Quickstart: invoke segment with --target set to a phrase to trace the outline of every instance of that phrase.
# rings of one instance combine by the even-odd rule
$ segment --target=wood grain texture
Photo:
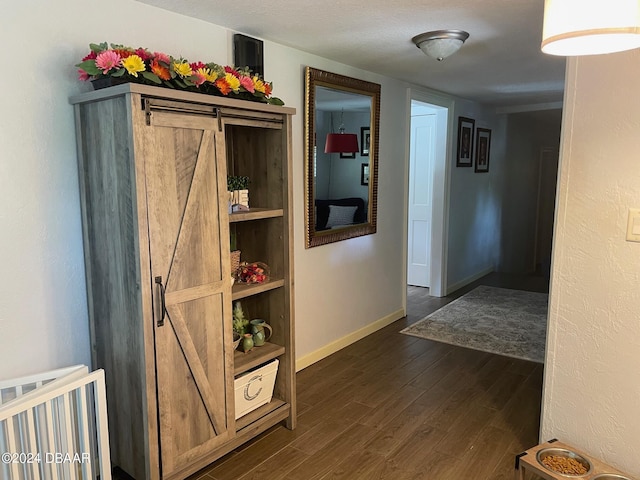
[[[270,285],[247,292],[243,287],[234,287],[234,298],[242,298],[242,304],[250,318],[263,318],[274,328],[271,342],[285,348],[285,353],[279,357],[280,363],[273,394],[290,405],[290,414],[287,420],[288,428],[294,428],[296,415],[293,284],[292,156],[291,118],[288,114],[269,119],[265,116],[260,122],[244,121],[242,113],[223,109],[222,113],[226,142],[227,169],[230,174],[248,176],[251,181],[249,188],[249,205],[259,211],[282,211],[282,215],[241,214],[233,219],[233,227],[236,233],[237,248],[242,251],[242,261],[263,261],[269,265],[271,278],[277,279],[278,287]],[[272,121],[273,129],[261,128],[264,121]]]
[[[226,362],[224,305],[230,303],[230,277],[223,275],[223,267],[229,265],[229,249],[220,237],[227,218],[218,214],[219,190],[226,189],[226,176],[220,177],[216,164],[216,125],[209,117],[162,113],[161,122],[157,124],[158,116],[154,115],[144,134],[147,153],[146,177],[152,277],[161,276],[166,288],[166,326],[156,328],[157,375],[159,396],[161,461],[163,477],[171,477],[175,472],[219,446],[233,435],[233,426],[227,422],[227,412],[233,402],[232,392],[226,389],[226,377],[232,375],[232,366]]]
[[[191,478],[205,480],[245,480],[254,478],[299,480],[303,479],[398,480],[456,480],[476,478],[484,480],[514,479],[514,455],[537,443],[542,383],[542,367],[537,364],[406,336],[398,332],[410,322],[418,320],[465,292],[441,299],[428,297],[422,289],[411,292],[408,308],[409,318],[398,321],[298,373],[298,404],[301,408],[296,429],[293,433],[279,426],[265,433],[254,442],[222,458]],[[514,284],[508,277],[490,276],[483,282],[506,287]],[[280,469],[274,458],[286,464]]]
[[[149,370],[154,371],[153,350],[149,351],[145,339],[147,326],[138,321],[145,313],[150,313],[150,300],[146,295],[148,277],[145,273],[145,264],[149,258],[139,244],[146,241],[146,209],[139,206],[139,200],[144,197],[144,182],[139,176],[141,165],[135,161],[132,142],[131,98],[120,96],[101,102],[76,105],[77,137],[89,312],[92,336],[92,359],[94,368],[104,368],[107,385],[120,387],[107,388],[110,430],[117,440],[111,442],[111,459],[141,478],[158,478],[149,476],[149,461],[157,452],[148,452],[145,447],[156,426],[152,419],[149,423],[149,386],[155,392],[155,382],[147,377]]]
[[[76,113],[81,194],[93,367],[106,369],[113,462],[137,479],[180,480],[284,420],[291,429],[296,416],[292,292],[291,119],[294,109],[129,84],[80,95],[71,99]],[[234,356],[231,324],[232,300],[226,182],[227,168],[234,174],[252,176],[257,180],[253,199],[263,208],[233,217],[234,227],[264,240],[245,240],[246,253],[269,258],[278,279],[267,286],[243,289],[238,295],[269,317],[275,330],[272,353],[255,358],[280,358],[273,403],[235,422],[233,404]],[[166,290],[164,312],[156,276]],[[253,362],[240,362],[240,371]],[[164,314],[165,326],[156,324]]]
[[[129,83],[81,94],[70,98],[70,103],[75,104],[92,102],[119,97],[131,93],[155,99],[164,99],[171,101],[187,102],[191,104],[199,104],[212,105],[224,108],[229,108],[239,112],[264,112],[279,115],[295,115],[295,109],[290,107],[269,105],[264,103],[246,101],[196,93],[132,83]]]

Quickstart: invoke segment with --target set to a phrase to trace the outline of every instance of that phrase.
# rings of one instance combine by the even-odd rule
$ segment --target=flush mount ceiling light
[[[563,56],[589,55],[611,53],[640,47],[640,3],[636,0],[614,0],[606,2],[599,2],[579,0],[545,0],[543,34],[541,49],[544,53]]]
[[[439,61],[441,61],[459,50],[470,34],[461,30],[439,30],[424,33],[413,37],[412,40],[425,54]]]

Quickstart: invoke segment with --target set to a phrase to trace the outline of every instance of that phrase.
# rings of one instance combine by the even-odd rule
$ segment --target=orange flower
[[[231,88],[225,78],[220,78],[216,80],[215,84],[216,86],[220,91],[223,95],[227,95],[231,92]]]
[[[265,82],[264,87],[265,85],[265,89],[264,92],[267,97],[272,93],[272,85],[269,83]]]
[[[169,69],[159,64],[157,60],[153,59],[150,64],[151,70],[156,75],[161,79],[167,81],[171,79],[171,75],[170,74]]]
[[[127,58],[135,53],[133,51],[125,49],[114,49],[115,52],[119,54],[122,59],[123,59]]]

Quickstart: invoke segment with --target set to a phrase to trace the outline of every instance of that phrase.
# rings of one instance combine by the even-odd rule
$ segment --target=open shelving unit
[[[290,131],[289,116],[275,121],[248,122],[243,119],[227,119],[224,126],[227,166],[227,175],[249,176],[249,211],[229,213],[229,229],[235,236],[237,249],[241,251],[241,262],[263,262],[269,266],[269,281],[259,284],[247,284],[235,283],[232,287],[232,302],[241,301],[243,309],[249,319],[262,318],[273,328],[272,336],[264,346],[254,347],[248,354],[236,349],[234,353],[234,378],[277,358],[279,363],[272,401],[236,420],[236,433],[240,433],[261,425],[269,425],[284,418],[291,429],[295,424],[295,373],[293,345],[292,258]]]

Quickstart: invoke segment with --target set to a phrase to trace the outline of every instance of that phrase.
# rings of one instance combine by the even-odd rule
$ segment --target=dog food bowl
[[[592,480],[631,480],[630,478],[622,475],[611,473],[602,473],[604,474],[599,474],[593,477]]]
[[[538,463],[547,470],[564,477],[573,478],[578,478],[586,476],[591,472],[592,466],[589,460],[577,453],[564,448],[546,448],[539,450],[536,456]],[[570,473],[570,467],[576,464],[576,462],[584,467],[586,471],[583,473]],[[556,457],[558,470],[545,464],[545,460],[550,461],[549,457]]]

